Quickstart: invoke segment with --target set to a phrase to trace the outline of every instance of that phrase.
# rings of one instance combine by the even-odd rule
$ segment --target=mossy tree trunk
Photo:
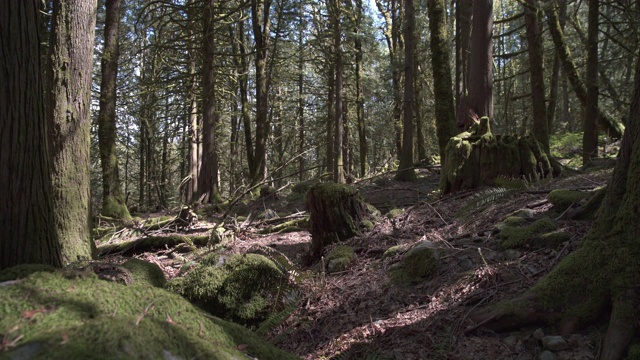
[[[367,207],[359,195],[358,190],[350,186],[332,183],[322,183],[314,186],[309,189],[306,196],[306,207],[310,214],[312,245],[308,258],[309,263],[316,261],[321,257],[324,247],[338,241],[343,241],[356,235],[360,234],[361,223],[368,215]]]
[[[522,297],[509,303],[499,305],[490,311],[481,310],[472,315],[472,319],[491,328],[517,327],[534,317],[542,321],[559,321],[563,332],[568,333],[597,319],[611,307],[611,315],[608,330],[601,348],[600,360],[615,360],[622,359],[638,325],[640,298],[638,287],[640,283],[640,243],[637,235],[640,231],[640,186],[637,181],[640,177],[640,58],[636,70],[635,91],[632,99],[628,125],[623,138],[620,152],[613,175],[593,225],[578,249],[569,255]],[[515,303],[520,311],[510,311]]]
[[[123,220],[130,221],[131,217],[127,208],[120,184],[116,145],[116,87],[119,52],[119,44],[120,0],[106,0],[106,15],[104,35],[104,46],[101,66],[102,70],[101,89],[99,102],[98,129],[99,144],[102,170],[103,191],[102,208],[101,213],[106,216]]]
[[[443,0],[429,0],[428,5],[429,22],[431,37],[430,47],[432,54],[431,60],[433,71],[436,125],[441,163],[444,163],[446,155],[446,146],[450,138],[456,135],[455,122],[455,114],[450,63],[449,59],[450,43],[447,35],[446,10],[446,2]]]
[[[583,126],[583,139],[582,143],[583,151],[582,156],[583,162],[583,166],[588,166],[592,164],[592,160],[598,156],[598,131],[597,127],[598,109],[598,56],[599,0],[588,0],[588,33],[587,46],[586,83],[586,102]]]
[[[24,263],[36,263],[62,266],[62,259],[58,234],[54,228],[54,213],[50,174],[50,164],[47,146],[47,129],[44,111],[43,73],[40,64],[40,37],[38,31],[41,25],[39,16],[40,2],[33,0],[0,1],[0,27],[2,34],[0,45],[0,136],[0,220],[0,269]]]
[[[90,113],[90,107],[94,38],[97,1],[72,0],[69,1],[54,2],[49,64],[47,121],[49,126],[49,148],[52,161],[51,173],[53,189],[55,228],[61,241],[63,262],[67,263],[81,259],[91,258],[96,246],[91,239],[90,210]]]
[[[499,177],[522,179],[533,181],[547,176],[552,170],[549,159],[538,142],[532,136],[519,137],[515,135],[495,136],[491,133],[489,119],[488,117],[483,117],[478,124],[473,125],[469,131],[460,134],[450,139],[446,149],[446,161],[442,164],[441,189],[443,194],[495,184],[495,179]]]

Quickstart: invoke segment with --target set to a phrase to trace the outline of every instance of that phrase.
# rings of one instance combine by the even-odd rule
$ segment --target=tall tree
[[[343,64],[342,41],[341,18],[341,13],[340,2],[337,0],[332,0],[331,5],[333,16],[333,29],[334,43],[333,43],[335,55],[334,70],[335,92],[334,99],[335,103],[334,110],[334,123],[335,135],[333,139],[334,153],[335,159],[333,167],[333,180],[337,183],[345,183],[345,178],[343,149],[343,118],[344,114],[343,103]]]
[[[473,117],[480,117],[487,116],[493,120],[493,43],[492,39],[493,27],[493,0],[474,0],[473,5],[473,13],[469,62],[468,97],[468,110],[473,111]]]
[[[416,41],[415,26],[415,9],[413,0],[404,0],[405,8],[405,24],[404,29],[405,51],[405,78],[403,133],[403,141],[399,167],[395,179],[399,181],[414,181],[416,178],[415,170],[413,166],[413,158],[414,154],[413,143],[414,138],[413,129],[414,102],[415,72]]]
[[[583,152],[582,154],[583,166],[587,166],[591,164],[593,159],[598,156],[598,133],[597,129],[598,107],[598,54],[599,0],[589,0],[588,19],[587,57],[586,82],[586,105],[584,114],[583,133]]]
[[[531,97],[533,117],[532,128],[534,137],[542,146],[545,153],[550,157],[548,122],[546,111],[544,79],[542,31],[539,22],[537,0],[526,0],[524,7],[524,12],[530,69],[530,75]]]
[[[215,52],[214,13],[215,0],[209,0],[205,3],[203,15],[202,60],[202,106],[203,110],[202,145],[202,163],[198,180],[198,190],[194,197],[194,201],[204,203],[214,203],[219,201],[219,180],[218,176],[219,164],[217,144],[216,129],[218,122],[218,114],[216,108],[215,86],[216,82],[215,68],[216,62]]]
[[[444,0],[429,0],[428,5],[429,23],[431,38],[430,44],[432,55],[431,60],[433,70],[436,126],[441,164],[445,162],[445,148],[450,138],[455,135],[456,131],[455,126],[455,114],[449,54],[449,43],[446,18],[446,4]]]
[[[362,31],[363,13],[363,0],[355,0],[356,5],[355,14],[355,27],[356,34],[355,41],[355,64],[356,98],[356,111],[359,147],[360,177],[364,176],[369,172],[368,155],[368,149],[366,133],[366,127],[364,109],[363,66],[363,54],[362,41],[363,35]]]
[[[101,163],[102,167],[103,194],[101,214],[127,221],[131,220],[121,188],[118,165],[116,142],[116,88],[118,67],[119,45],[120,0],[106,0],[106,12],[103,53],[101,66],[102,72],[98,122],[99,131],[98,132]]]
[[[587,91],[584,83],[578,74],[577,70],[570,51],[565,39],[559,19],[558,12],[558,5],[556,0],[552,0],[548,2],[550,8],[546,11],[549,28],[556,50],[561,62],[563,71],[570,83],[578,99],[583,106],[587,106]],[[607,130],[612,137],[618,138],[622,137],[624,130],[624,125],[618,120],[606,115],[598,106],[597,110],[598,116],[598,124]]]
[[[461,104],[461,99],[466,96],[468,84],[468,72],[470,45],[471,29],[471,23],[473,15],[473,0],[456,0],[455,15],[455,52],[456,56],[455,67],[455,77],[456,87],[455,100],[457,105]],[[462,123],[462,118],[456,122]],[[458,116],[464,112],[460,111],[457,115]]]
[[[24,263],[41,263],[60,267],[63,263],[58,233],[54,226],[54,213],[47,139],[47,129],[44,111],[44,94],[42,69],[40,65],[39,6],[41,2],[33,0],[0,2],[0,27],[2,34],[0,45],[0,101],[4,104],[0,108],[0,185],[0,232],[2,236],[0,243],[0,269]]]
[[[270,38],[270,22],[271,6],[272,0],[251,0],[251,13],[253,36],[255,43],[255,49],[256,95],[255,139],[254,162],[254,167],[250,169],[251,183],[256,184],[266,179],[267,173],[267,142],[269,126],[268,122],[269,102],[269,82],[267,68],[269,56]]]
[[[49,47],[50,51],[47,90],[47,118],[49,130],[49,150],[52,161],[51,176],[53,188],[54,220],[54,228],[62,242],[62,255],[64,263],[92,257],[95,245],[91,238],[90,213],[90,108],[93,55],[97,1],[70,0],[53,3],[53,21]]]

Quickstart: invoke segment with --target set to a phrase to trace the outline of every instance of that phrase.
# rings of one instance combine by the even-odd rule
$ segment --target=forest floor
[[[553,216],[560,229],[574,236],[556,248],[504,250],[492,231],[494,226],[515,210],[529,209],[538,214],[549,211],[552,206],[546,199],[548,192],[558,188],[587,189],[605,185],[612,173],[609,168],[547,180],[529,187],[507,198],[478,209],[459,212],[479,190],[462,192],[442,197],[438,195],[439,174],[434,170],[420,169],[418,182],[400,183],[383,176],[355,184],[365,200],[385,214],[392,209],[402,209],[401,214],[391,218],[382,215],[372,231],[345,242],[355,248],[356,257],[349,270],[329,275],[301,265],[311,241],[308,231],[262,234],[257,232],[268,223],[260,220],[233,221],[233,216],[226,218],[225,227],[228,240],[224,251],[232,253],[248,252],[257,245],[269,246],[281,252],[311,275],[303,281],[303,299],[295,312],[268,336],[278,346],[305,359],[519,359],[538,359],[543,349],[538,340],[541,334],[556,335],[556,329],[544,325],[503,333],[495,333],[480,329],[472,331],[473,325],[467,318],[472,311],[522,294],[578,246],[592,224],[588,221],[565,220],[562,216]],[[383,252],[391,246],[402,244],[410,245],[425,240],[435,243],[441,252],[436,275],[421,284],[405,287],[393,284],[386,271],[399,257],[382,259]],[[565,338],[569,347],[555,353],[558,359],[595,359],[602,328],[596,326]],[[304,198],[290,197],[254,201],[237,207],[238,216],[270,209],[282,216],[304,212]],[[160,265],[168,279],[176,275],[193,254],[176,255],[175,249],[165,248],[134,255]],[[219,225],[221,213],[212,211],[209,218],[201,219],[189,232],[203,234]]]

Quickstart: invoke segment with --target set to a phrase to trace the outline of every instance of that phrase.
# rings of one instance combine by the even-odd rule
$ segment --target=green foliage
[[[263,359],[296,359],[293,355],[280,351],[241,326],[226,322],[204,313],[179,296],[159,288],[142,284],[126,286],[117,283],[100,280],[94,275],[70,279],[65,277],[59,272],[36,272],[21,282],[0,288],[0,331],[9,345],[1,354],[3,358],[56,359],[150,359],[177,358],[235,359],[247,357],[244,353]]]
[[[470,199],[461,209],[456,212],[456,217],[462,217],[474,210],[482,209],[491,204],[507,198],[519,193],[522,189],[510,189],[503,187],[492,187],[480,191],[473,195]]]

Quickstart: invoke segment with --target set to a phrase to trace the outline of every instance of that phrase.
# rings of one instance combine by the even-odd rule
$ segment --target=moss
[[[206,235],[194,235],[186,236],[180,235],[158,236],[153,236],[112,244],[98,246],[98,256],[103,256],[107,254],[118,253],[127,254],[135,252],[139,252],[155,248],[174,247],[183,244],[187,244],[191,247],[208,245],[210,241],[210,237],[207,233]]]
[[[284,274],[272,261],[262,255],[254,254],[228,256],[214,255],[206,258],[197,266],[182,278],[176,278],[168,282],[167,287],[172,290],[182,295],[204,309],[216,315],[245,324],[252,324],[265,319],[270,301],[271,296],[285,279]]]
[[[133,283],[143,283],[148,285],[162,288],[167,283],[163,272],[158,265],[153,263],[134,258],[131,258],[121,265],[130,271],[133,279]]]
[[[328,273],[338,272],[346,270],[356,256],[352,247],[344,245],[337,246],[326,256],[325,261]]]
[[[371,221],[366,219],[361,222],[362,227],[367,231],[371,231],[374,228],[375,224]]]
[[[504,249],[508,249],[520,247],[529,244],[541,234],[550,232],[556,229],[557,225],[552,220],[547,217],[544,217],[527,226],[520,227],[510,226],[505,226],[498,235],[498,238],[502,240],[501,244]]]
[[[371,216],[375,219],[379,218],[381,216],[381,212],[374,206],[372,204],[366,203],[367,210]]]
[[[19,265],[4,269],[0,273],[0,282],[25,278],[30,275],[37,272],[54,272],[55,268],[49,265],[39,264],[21,264]]]
[[[297,183],[291,188],[292,193],[297,194],[305,194],[308,190],[310,188],[318,183],[318,180],[307,180],[309,181],[305,181]]]
[[[571,240],[572,236],[571,234],[564,232],[559,232],[554,232],[546,233],[541,235],[535,240],[533,244],[535,248],[554,248],[563,243],[567,241]]]
[[[577,220],[589,220],[594,218],[597,211],[600,207],[605,196],[606,192],[606,187],[603,187],[596,190],[594,194],[590,197],[586,204],[582,206],[581,211],[576,216],[572,217]]]
[[[548,194],[547,198],[554,206],[558,211],[563,211],[570,207],[573,203],[578,203],[586,199],[590,196],[590,193],[588,192],[573,190],[561,189],[557,189],[552,191]]]
[[[391,209],[385,216],[390,219],[392,219],[404,213],[404,209],[403,209],[393,208],[395,209]]]
[[[401,263],[390,268],[390,276],[395,283],[404,286],[424,281],[434,274],[437,267],[437,253],[430,242],[426,241],[415,246],[404,255]]]
[[[634,344],[630,346],[626,357],[625,360],[640,360],[640,345],[638,344]]]
[[[4,340],[15,341],[16,346],[3,351],[2,358],[57,359],[145,359],[180,358],[237,359],[246,357],[245,353],[264,359],[294,359],[295,357],[275,348],[240,326],[208,316],[181,297],[159,288],[143,285],[124,286],[116,283],[98,280],[96,276],[68,279],[58,273],[37,272],[31,275],[21,283],[0,288],[0,332],[6,336]]]
[[[102,215],[116,219],[121,220],[128,223],[132,222],[132,218],[123,199],[118,199],[112,196],[109,196],[103,199],[101,213]]]
[[[407,249],[407,245],[396,245],[387,249],[383,254],[382,258],[385,259],[396,256],[397,255],[403,252]]]

